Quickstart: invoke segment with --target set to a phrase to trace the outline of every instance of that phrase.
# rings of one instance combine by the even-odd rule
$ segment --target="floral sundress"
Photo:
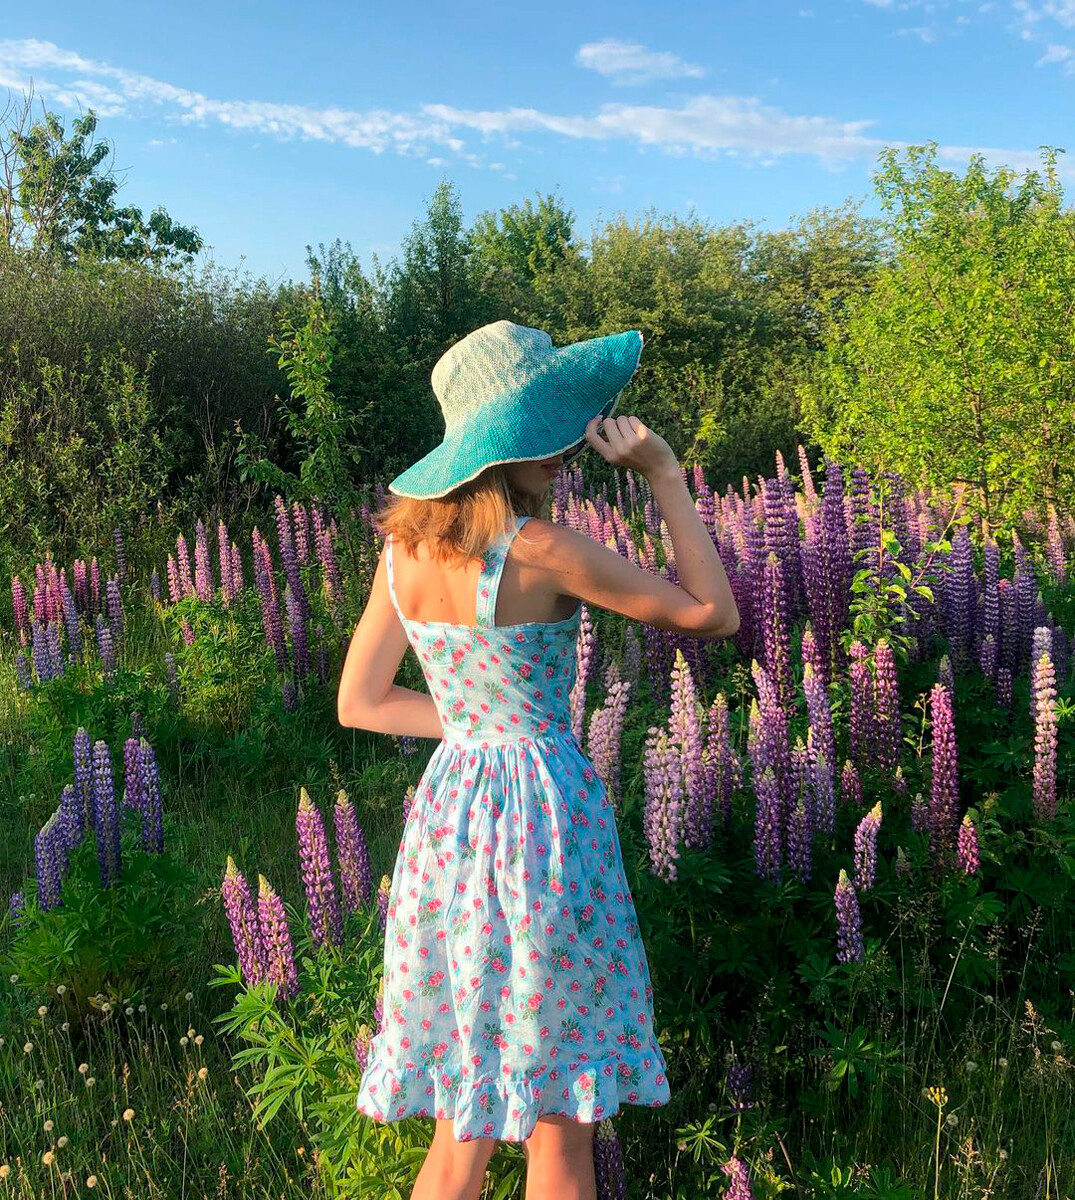
[[[541,1114],[563,1114],[581,1122],[598,1122],[625,1104],[659,1107],[670,1100],[665,1061],[653,1031],[652,982],[623,865],[612,799],[571,732],[570,696],[575,679],[580,609],[562,621],[494,625],[497,590],[511,542],[528,517],[520,517],[485,553],[479,579],[475,626],[408,619],[400,611],[393,582],[391,537],[385,550],[391,599],[421,665],[445,731],[416,788],[392,876],[387,912],[382,1027],[372,1040],[356,1103],[360,1112],[385,1123],[415,1115],[451,1120],[457,1142],[482,1137],[524,1142]]]

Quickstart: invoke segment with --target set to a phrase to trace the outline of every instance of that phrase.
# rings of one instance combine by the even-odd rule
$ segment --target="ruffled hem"
[[[396,1067],[372,1054],[364,1072],[356,1102],[358,1110],[378,1122],[394,1122],[414,1115],[452,1120],[455,1140],[463,1143],[483,1136],[519,1143],[529,1138],[540,1115],[565,1115],[579,1122],[596,1122],[613,1116],[623,1104],[657,1108],[669,1102],[670,1090],[664,1069],[655,1069],[664,1059],[657,1055],[641,1055],[630,1061],[617,1055],[553,1066],[531,1075],[495,1077],[486,1075],[454,1086],[451,1075],[444,1069],[424,1067]]]

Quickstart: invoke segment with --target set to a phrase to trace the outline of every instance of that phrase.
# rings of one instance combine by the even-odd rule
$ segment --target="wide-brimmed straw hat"
[[[445,433],[440,444],[388,483],[389,490],[396,495],[419,499],[441,498],[491,465],[552,457],[575,445],[584,437],[587,424],[595,415],[610,416],[638,367],[643,341],[641,331],[633,330],[555,347],[548,333],[502,319],[474,330],[444,353],[432,370],[432,385],[445,419]]]

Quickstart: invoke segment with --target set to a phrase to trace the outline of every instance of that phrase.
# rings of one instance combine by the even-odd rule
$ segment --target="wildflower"
[[[948,1103],[948,1095],[946,1089],[942,1086],[930,1086],[926,1091],[926,1097],[941,1109]]]
[[[282,901],[265,878],[259,874],[258,917],[265,944],[268,964],[267,978],[276,982],[279,996],[290,997],[298,991],[298,976],[291,938]]]
[[[345,906],[350,911],[356,911],[360,905],[369,905],[373,898],[371,870],[366,838],[356,819],[354,810],[344,790],[339,791],[333,815],[339,867]]]
[[[1005,1148],[1001,1148],[998,1152],[998,1157],[1002,1162],[1008,1158],[1008,1153]]]
[[[186,1047],[189,1041],[188,1037],[184,1035],[180,1037],[179,1041],[180,1047]]]
[[[882,806],[879,800],[868,813],[859,821],[854,838],[854,883],[856,892],[860,893],[873,887],[876,877],[877,837],[882,817]]]
[[[13,984],[17,983],[19,977],[16,973],[9,976],[9,982]]]
[[[28,1054],[32,1052],[33,1048],[33,1043],[28,1041],[25,1044],[23,1048],[24,1052]]]
[[[983,998],[984,1002],[991,1005],[994,1001],[994,997],[990,994],[986,994]]]
[[[204,1066],[199,1069],[197,1073],[199,1080],[204,1081],[208,1075],[208,1068]]]
[[[168,1007],[167,1002],[161,1002],[160,1007],[161,1011],[167,1011]]]
[[[127,1006],[124,1011],[125,1011],[125,1015],[133,1015],[134,1010],[132,1006]]]
[[[122,1114],[122,1119],[128,1123],[132,1121],[135,1115],[133,1108],[127,1107]]]
[[[95,1078],[92,1076],[87,1076],[85,1080],[85,1084],[86,1088],[92,1088],[95,1084]]]
[[[47,1016],[48,1010],[46,1005],[42,1005],[38,1007],[37,1012],[38,1016],[42,1017]]]
[[[342,919],[331,868],[326,834],[321,814],[313,804],[305,787],[300,789],[300,800],[296,817],[296,825],[303,879],[307,898],[310,931],[316,945],[339,945],[342,940]]]
[[[51,1132],[54,1127],[54,1123],[50,1118],[44,1122],[43,1126],[44,1132]]]
[[[138,1007],[139,1013],[145,1014],[147,1011],[147,1007],[145,1003],[141,1003]]]
[[[81,1063],[78,1068],[78,1072],[83,1075],[86,1075],[89,1070],[89,1067],[87,1063]]]
[[[193,1027],[189,1027],[186,1035],[188,1039],[192,1039],[195,1035],[195,1031]]]
[[[745,1163],[733,1155],[726,1163],[721,1166],[721,1171],[729,1178],[729,1186],[725,1194],[726,1200],[752,1200],[753,1193],[750,1187],[748,1169]]]
[[[66,993],[67,989],[65,984],[59,984],[56,989],[57,995],[62,996]]]
[[[1004,1057],[998,1058],[998,1066],[1003,1070],[1007,1069],[1008,1065],[1009,1065],[1008,1060]]]
[[[70,1029],[70,1024],[68,1021],[64,1021],[61,1026],[61,1031],[66,1032]]]
[[[10,1166],[5,1163],[0,1165],[0,1180],[4,1180],[7,1179],[10,1173]]]
[[[91,1189],[95,1187],[98,1181],[96,1175],[90,1175],[86,1181],[86,1187]]]
[[[190,1002],[193,998],[193,992],[188,990],[185,994],[185,1001]]]
[[[957,863],[965,875],[975,874],[979,869],[980,862],[978,838],[977,831],[968,814],[964,814],[958,833],[957,844]]]
[[[973,1061],[969,1060],[965,1064],[965,1069],[968,1073],[972,1073],[977,1070],[977,1063]]]
[[[54,1160],[54,1152],[51,1150],[42,1153],[42,1163],[46,1166],[50,1166]]]
[[[204,1036],[199,1034],[194,1038],[195,1045],[199,1047],[203,1044],[204,1040]]]
[[[57,1141],[57,1147],[61,1149],[67,1146],[69,1140],[66,1135],[61,1135]]]
[[[947,1124],[951,1126],[955,1126],[958,1122],[958,1118],[957,1114],[953,1112],[954,1113],[949,1113],[946,1119]]]
[[[837,961],[844,963],[863,960],[864,954],[860,913],[855,888],[848,876],[845,869],[841,868],[834,896],[837,915]]]
[[[238,870],[230,854],[227,859],[225,876],[221,886],[221,892],[223,904],[240,964],[241,974],[247,984],[258,983],[264,976],[268,967],[263,934],[258,923],[256,907],[246,879]]]
[[[34,1083],[34,1088],[39,1091],[43,1089],[44,1085],[44,1079],[37,1079]]]
[[[1051,1048],[1054,1052],[1059,1054],[1063,1048],[1062,1043],[1058,1040],[1053,1040],[1051,1043]]]

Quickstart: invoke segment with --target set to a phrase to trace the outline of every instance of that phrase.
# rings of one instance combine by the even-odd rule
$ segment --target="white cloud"
[[[576,53],[575,62],[579,65],[597,72],[616,84],[635,85],[662,79],[704,76],[703,67],[688,63],[671,53],[650,51],[641,45],[610,38],[582,45]]]
[[[473,134],[507,148],[520,148],[522,134],[548,134],[593,144],[595,150],[619,143],[707,161],[725,157],[768,167],[790,154],[810,156],[831,170],[852,161],[873,161],[884,146],[904,148],[912,142],[874,136],[870,131],[876,122],[788,112],[750,96],[698,95],[677,106],[608,103],[593,113],[554,113],[532,108],[472,110],[439,103],[425,104],[413,112],[310,107],[262,100],[219,100],[191,90],[85,58],[43,41],[0,41],[0,82],[24,89],[28,82],[21,72],[34,68],[34,90],[45,99],[71,107],[80,102],[85,108],[91,85],[107,79],[115,117],[143,117],[159,111],[166,121],[204,125],[214,123],[238,132],[284,140],[296,137],[373,151],[418,157],[436,167],[458,160],[474,168],[496,169],[506,180],[516,178],[469,149],[466,135]],[[937,158],[951,162],[966,161],[972,153],[981,153],[986,162],[1035,169],[1041,166],[1038,151],[1001,148],[941,146]],[[55,76],[62,71],[78,72],[77,80],[59,82]],[[525,150],[538,157],[544,149],[530,138]]]
[[[936,41],[936,32],[928,26],[918,26],[914,27],[902,28],[896,31],[897,36],[907,35],[916,36],[923,42],[928,44]]]

